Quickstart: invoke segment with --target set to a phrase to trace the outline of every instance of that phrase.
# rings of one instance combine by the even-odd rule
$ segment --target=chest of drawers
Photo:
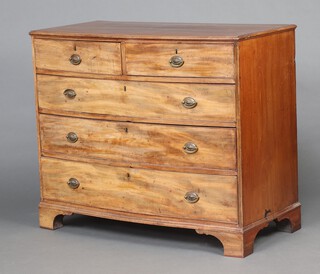
[[[39,208],[40,227],[54,229],[61,227],[63,216],[75,213],[138,223],[185,228],[216,237],[223,243],[225,256],[243,257],[252,253],[254,240],[258,232],[272,221],[276,222],[279,230],[293,232],[300,228],[300,205],[298,201],[295,81],[295,25],[233,25],[110,22],[98,21],[42,30],[32,31],[34,70],[39,152],[41,197]]]

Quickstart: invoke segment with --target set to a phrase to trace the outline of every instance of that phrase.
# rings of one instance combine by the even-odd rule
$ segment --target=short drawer
[[[39,97],[39,107],[41,112],[72,114],[93,114],[104,115],[104,118],[115,120],[156,122],[176,124],[207,125],[216,125],[220,123],[235,123],[235,87],[230,85],[188,84],[167,83],[137,82],[127,81],[129,82],[106,80],[75,78],[41,75],[37,75],[37,85]]]
[[[235,176],[223,176],[160,171],[129,168],[112,167],[101,165],[59,160],[47,158],[42,158],[41,162],[42,176],[42,195],[44,200],[53,200],[66,203],[135,213],[190,219],[237,223],[237,181]]]
[[[120,43],[100,42],[69,41],[68,41],[36,39],[34,40],[35,60],[36,68],[41,69],[76,72],[83,73],[109,74],[114,75],[119,75],[122,73],[121,64]]]
[[[189,44],[167,43],[125,43],[125,57],[126,71],[128,75],[162,76],[173,77],[201,77],[224,78],[234,78],[234,62],[234,48],[233,44]]]
[[[115,165],[135,166],[157,168],[161,167],[166,168],[186,169],[191,171],[195,169],[230,169],[235,170],[236,166],[236,154],[235,129],[231,128],[198,127],[188,126],[176,126],[120,122],[113,122],[87,119],[71,118],[41,114],[40,119],[41,145],[43,154],[48,156],[53,155],[63,155],[77,159],[88,158],[103,159]]]

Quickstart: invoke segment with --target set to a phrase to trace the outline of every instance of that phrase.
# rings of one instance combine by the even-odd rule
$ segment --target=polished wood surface
[[[214,126],[224,123],[234,127],[235,119],[235,87],[231,85],[224,85],[161,83],[157,82],[152,83],[128,81],[118,81],[85,79],[69,77],[38,75],[37,82],[39,101],[39,108],[40,112],[44,113],[72,115],[95,114],[103,115],[104,118],[111,120],[155,122],[167,124],[213,125]],[[191,97],[195,99],[197,103],[196,107],[190,109],[183,107],[182,102],[186,97]],[[73,89],[76,93],[77,97],[70,99],[63,94],[66,89]]]
[[[37,75],[51,75],[67,77],[85,78],[96,79],[110,80],[129,81],[152,82],[158,82],[171,83],[192,83],[197,84],[195,83],[203,84],[207,83],[208,84],[234,84],[236,83],[235,79],[231,78],[195,77],[164,77],[142,76],[118,75],[111,75],[100,73],[99,74],[93,73],[76,72],[47,69],[36,68]]]
[[[57,210],[50,208],[46,207],[42,207],[40,204],[39,209],[39,225],[40,227],[48,229],[53,230],[60,228],[63,226],[63,217],[67,215],[71,215],[74,214],[70,211],[66,210]]]
[[[41,227],[52,229],[61,227],[63,216],[75,213],[137,223],[194,229],[199,233],[216,237],[223,243],[225,256],[244,257],[252,253],[256,234],[274,220],[279,231],[294,232],[301,228],[301,205],[298,200],[297,179],[297,156],[296,121],[294,25],[238,25],[115,22],[98,21],[31,32],[33,43],[37,119],[38,124],[41,198],[39,206],[39,221]],[[197,100],[197,107],[185,109],[180,102],[187,96]],[[195,142],[199,151],[189,155],[182,149],[186,142]],[[185,63],[179,68],[172,68],[169,61],[172,56],[181,56]],[[197,193],[200,198],[195,204],[187,203],[184,196],[189,191]],[[72,54],[79,54],[82,60],[80,65],[71,65],[69,59]],[[80,188],[72,189],[66,184],[70,178],[78,178]],[[78,135],[77,143],[69,143],[65,137],[71,131]],[[63,95],[65,89],[74,89],[77,97],[70,99]]]
[[[202,77],[225,78],[234,78],[234,44],[194,44],[172,43],[131,43],[129,42],[124,44],[125,54],[126,74],[131,75],[149,76],[190,77]],[[169,62],[172,57],[177,55],[183,58],[184,64],[178,68],[172,67]]]
[[[301,207],[299,203],[295,203],[290,206],[285,208],[280,211],[274,213],[272,217],[267,217],[243,228],[239,230],[230,229],[220,230],[214,229],[210,230],[204,229],[196,229],[196,232],[200,234],[204,234],[218,238],[222,244],[224,248],[224,256],[243,258],[253,253],[254,249],[254,242],[257,235],[261,230],[269,225],[270,221],[275,219],[277,224],[278,230],[292,233],[296,231],[301,228]],[[287,225],[284,228],[283,224]]]
[[[122,22],[100,21],[94,21],[83,23],[33,31],[29,33],[34,36],[65,37],[72,38],[125,39],[146,39],[157,40],[161,39],[184,40],[198,40],[202,41],[213,40],[228,40],[232,41],[251,38],[272,33],[295,29],[296,25],[266,24],[224,24],[202,23],[170,23],[160,22],[156,23],[152,22]]]
[[[39,206],[40,220],[40,226],[49,229],[56,229],[63,225],[61,217],[74,213],[92,216],[138,223],[185,228],[195,229],[197,233],[217,237],[224,247],[224,255],[227,256],[243,258],[253,253],[254,241],[259,231],[267,226],[272,219],[268,218],[245,228],[238,227],[231,223],[226,223],[210,222],[206,220],[179,219],[162,216],[158,216],[125,212],[96,208],[82,206],[63,203],[56,201],[41,201]],[[279,212],[274,214],[276,220],[288,221],[289,228],[288,231],[292,233],[301,228],[301,208],[299,204],[295,204]],[[59,225],[56,227],[52,226]]]
[[[40,197],[42,192],[41,172],[41,161],[40,163],[41,155],[41,147],[40,130],[39,111],[39,105],[38,103],[39,99],[37,87],[37,80],[36,63],[35,52],[34,43],[34,39],[35,38],[31,37],[32,41],[32,59],[33,71],[34,95],[35,112],[36,116],[36,130],[37,142],[38,162],[39,167],[38,172],[39,177],[40,181],[39,185],[40,189]]]
[[[72,204],[78,204],[98,208],[103,208],[134,213],[147,214],[190,219],[204,219],[212,221],[237,223],[237,181],[235,176],[218,176],[159,171],[144,169],[120,168],[109,167],[104,165],[94,165],[46,158],[42,158],[43,200],[55,200]],[[184,197],[186,192],[196,192],[199,196],[199,201],[195,203],[188,203]],[[69,178],[76,178],[81,185],[76,189],[71,189],[67,184]]]
[[[297,202],[297,141],[295,91],[295,65],[294,32],[290,31],[272,35],[258,39],[243,41],[239,43],[240,101],[241,145],[242,192],[243,202],[243,216],[244,226],[258,220],[264,218],[266,210],[272,214],[291,204]]]
[[[124,163],[128,166],[134,164],[143,167],[155,168],[156,169],[160,166],[179,169],[180,168],[189,169],[193,171],[203,169],[235,169],[236,164],[235,141],[235,130],[230,128],[217,128],[178,126],[158,125],[121,122],[111,122],[95,120],[71,118],[48,115],[40,115],[40,120],[42,147],[42,153],[45,155],[65,155],[78,156],[79,161],[83,157],[88,159],[93,158],[103,159],[114,165]],[[198,147],[198,151],[193,154],[188,154],[183,150],[184,144],[191,141],[195,143]],[[75,144],[67,141],[66,136],[69,132],[75,132],[78,136],[78,140]]]
[[[61,41],[53,40],[35,39],[34,41],[36,68],[54,70],[90,73],[101,73],[106,74],[119,75],[122,73],[121,68],[121,64],[120,43],[91,42],[75,41]],[[72,65],[69,60],[73,54],[78,54],[82,60],[79,65]]]

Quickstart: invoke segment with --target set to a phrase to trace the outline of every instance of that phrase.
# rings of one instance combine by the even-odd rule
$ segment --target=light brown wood
[[[76,112],[67,111],[63,110],[59,111],[52,109],[39,109],[40,113],[47,114],[55,115],[72,117],[81,118],[85,118],[101,120],[117,121],[136,122],[148,123],[180,125],[183,122],[166,119],[166,120],[160,118],[154,117],[156,118],[146,116],[142,117],[122,116],[117,116],[109,114],[98,114],[94,113]],[[189,120],[188,124],[191,125],[200,126],[225,127],[233,128],[236,126],[236,122],[231,122],[217,121],[215,120],[211,121],[209,120],[207,124],[205,120]]]
[[[69,204],[64,202],[46,200],[40,202],[40,207],[51,209],[58,211],[72,212],[72,213],[105,218],[130,222],[145,224],[183,228],[193,229],[201,231],[220,232],[225,232],[237,234],[242,234],[246,231],[252,231],[255,227],[259,227],[263,228],[275,218],[275,219],[286,216],[297,216],[292,218],[298,219],[301,205],[297,203],[288,207],[280,212],[276,213],[271,218],[269,217],[245,227],[240,226],[235,223],[228,223],[214,222],[206,220],[190,219],[181,219],[173,217],[157,216],[146,214],[126,212],[119,211],[108,209],[96,208],[80,205]]]
[[[40,160],[41,156],[41,145],[40,132],[40,128],[39,111],[38,113],[39,106],[38,101],[39,101],[38,97],[37,82],[36,65],[35,63],[36,61],[35,56],[34,39],[32,36],[32,56],[33,74],[34,92],[34,96],[35,102],[34,100],[35,105],[36,121],[36,128],[37,142],[38,162],[39,167],[38,172],[39,177],[40,181],[39,183],[40,191],[40,200],[42,196],[42,191],[41,172],[41,164]]]
[[[275,221],[277,225],[277,228],[279,231],[292,233],[300,229],[301,227],[301,206],[299,203],[298,206],[290,210],[286,210],[282,213],[277,215]]]
[[[169,171],[189,173],[205,174],[212,175],[233,176],[237,176],[237,170],[222,169],[214,168],[206,168],[194,166],[180,166],[178,167],[174,165],[160,165],[152,164],[150,167],[150,163],[142,163],[138,161],[136,162],[131,162],[130,165],[131,168],[139,168],[152,169],[162,171]],[[95,164],[93,163],[99,164],[117,167],[128,167],[128,162],[122,162],[110,161],[110,159],[98,158],[89,158],[81,157],[78,155],[70,153],[71,154],[61,154],[54,151],[47,151],[41,155],[45,155],[44,156],[58,159],[74,161],[82,161],[80,162]]]
[[[235,59],[236,67],[235,71],[236,77],[235,76],[236,80],[237,83],[235,91],[236,116],[236,137],[237,143],[236,141],[237,149],[236,147],[237,153],[237,165],[238,193],[238,214],[239,226],[243,228],[243,203],[242,205],[243,200],[242,193],[243,195],[242,182],[242,175],[241,148],[241,133],[240,112],[241,108],[240,107],[240,88],[239,84],[240,80],[239,69],[239,42],[235,42]]]
[[[39,145],[41,196],[39,217],[41,227],[52,229],[62,226],[62,216],[74,213],[140,223],[194,229],[199,233],[215,236],[223,243],[225,256],[244,257],[253,252],[254,239],[259,231],[274,220],[280,231],[293,232],[301,228],[301,211],[297,193],[297,146],[296,133],[294,25],[232,25],[109,22],[99,21],[31,32],[34,43],[34,64],[37,118],[39,129]],[[193,109],[182,108],[181,100],[188,96],[195,98],[199,104]],[[200,149],[194,154],[187,154],[182,150],[185,142],[194,142]],[[197,193],[200,198],[195,204],[186,203],[184,196],[188,190]],[[179,68],[172,68],[168,60],[175,55],[181,56],[185,63]],[[73,53],[81,53],[82,62],[79,66],[70,65],[69,58]],[[78,95],[73,99],[64,98],[63,91],[68,88],[74,89]],[[79,138],[76,143],[67,142],[66,135],[70,132],[76,132]],[[71,178],[78,178],[80,188],[72,189],[66,183]]]
[[[122,22],[100,21],[94,21],[83,23],[46,29],[38,30],[30,32],[31,35],[40,37],[45,36],[49,37],[75,39],[105,39],[109,40],[114,39],[127,39],[174,40],[185,40],[208,41],[212,40],[217,41],[233,41],[252,38],[263,35],[267,35],[271,33],[285,31],[296,28],[296,25],[265,24],[224,24],[202,23],[193,23],[145,22]]]
[[[40,112],[56,114],[61,114],[70,115],[70,113],[87,114],[103,114],[105,118],[113,120],[154,122],[170,124],[211,125],[216,125],[220,123],[231,123],[230,126],[234,126],[235,120],[235,93],[234,86],[227,85],[189,84],[148,83],[142,82],[97,80],[54,76],[38,75],[37,82]],[[191,97],[195,99],[197,103],[196,107],[191,109],[185,108],[181,103],[185,97]],[[72,99],[67,98],[63,93],[67,89],[73,89],[76,93],[76,97]]]
[[[125,44],[126,71],[128,75],[149,76],[190,77],[203,77],[226,78],[234,78],[234,44],[182,44],[178,43],[174,44],[159,43],[155,44],[151,43],[128,43]],[[184,63],[181,67],[177,68],[172,67],[169,62],[172,56],[176,56],[177,55],[183,58]]]
[[[265,217],[266,210],[272,210],[269,214],[280,210],[297,201],[297,145],[295,93],[295,65],[294,32],[290,31],[250,40],[239,43],[240,101],[241,151],[240,157],[242,178],[243,216],[245,226]]]
[[[112,122],[84,119],[69,118],[47,115],[40,115],[42,151],[45,156],[47,151],[53,154],[69,154],[76,155],[81,159],[82,157],[89,158],[100,158],[108,160],[114,163],[123,162],[129,166],[133,163],[139,163],[143,166],[148,166],[156,169],[158,165],[165,166],[173,166],[177,168],[183,167],[192,169],[199,168],[197,169],[206,168],[235,169],[236,164],[235,145],[235,130],[230,128],[209,128],[205,127],[171,126],[118,122]],[[198,146],[198,151],[193,154],[188,154],[184,152],[183,147],[186,143],[192,141]],[[67,141],[66,136],[70,132],[75,132],[79,140],[75,143],[71,143]]]
[[[132,81],[148,82],[152,82],[177,83],[189,83],[198,84],[196,83],[203,84],[235,84],[235,79],[227,78],[218,78],[198,77],[194,78],[186,77],[161,77],[161,78],[149,76],[141,76],[119,75],[96,74],[94,73],[80,73],[69,71],[64,71],[44,69],[38,68],[36,71],[37,75],[50,75],[71,77],[82,78],[100,79],[109,80]]]
[[[42,39],[34,39],[35,56],[36,66],[37,68],[62,71],[70,71],[80,73],[93,73],[100,74],[98,73],[117,75],[121,75],[121,63],[120,44],[118,43],[97,42],[71,41],[48,40]],[[79,65],[72,65],[69,60],[73,54],[78,54],[82,60]]]
[[[119,168],[58,160],[46,158],[42,158],[43,190],[43,200],[55,200],[68,203],[135,213],[156,215],[192,219],[202,219],[221,222],[237,223],[237,181],[235,176],[219,176],[158,171],[145,169]],[[199,196],[199,201],[192,204],[187,202],[184,197],[187,192],[196,192]],[[76,189],[72,189],[66,184],[70,178],[76,178],[81,185]]]
[[[220,231],[220,230],[209,230],[196,229],[196,232],[200,234],[204,234],[213,236],[219,239],[223,245],[224,249],[224,255],[227,256],[243,258],[253,253],[254,247],[254,242],[259,232],[263,229],[269,225],[273,218],[266,218],[256,223],[245,227],[241,231],[231,230]],[[291,208],[288,208],[279,213],[280,212],[275,213],[277,226],[278,230],[292,233],[301,228],[301,216],[300,205],[298,204]],[[279,220],[286,221],[281,223]]]
[[[63,218],[65,215],[69,215],[73,214],[69,211],[59,210],[57,210],[43,206],[40,203],[39,208],[39,223],[40,227],[53,230],[60,228],[63,226]]]
[[[60,202],[56,200],[48,200],[40,202],[40,206],[56,210],[65,211],[70,211],[75,214],[79,214],[84,215],[121,221],[160,226],[194,229],[214,229],[218,231],[223,231],[227,230],[232,232],[239,233],[243,230],[239,228],[237,223],[227,223],[217,222],[201,219],[193,219],[181,218],[147,214],[135,213],[120,211],[109,209],[95,208],[77,204],[72,204],[64,202]]]
[[[268,222],[261,225],[256,227],[255,227],[249,231],[243,232],[216,231],[196,230],[197,233],[202,234],[213,236],[219,239],[222,244],[224,248],[224,256],[243,258],[253,253],[254,241],[258,232],[262,229],[268,225]]]
[[[137,213],[124,212],[88,207],[57,202],[58,201],[46,201],[40,203],[40,208],[49,210],[46,216],[48,217],[57,215],[60,217],[56,220],[61,220],[62,225],[62,216],[71,214],[70,212],[87,215],[134,222],[152,224],[175,227],[195,229],[197,233],[213,236],[219,239],[223,245],[225,256],[238,257],[245,257],[249,255],[253,252],[253,245],[256,237],[260,230],[268,226],[272,219],[271,217],[244,228],[233,227],[231,223],[224,223],[222,227],[220,223],[212,223],[205,220],[179,219],[161,216],[148,215],[138,214],[139,218],[137,218]],[[288,232],[293,232],[297,230],[302,226],[300,221],[301,215],[300,205],[296,203],[296,205],[289,207],[278,213],[275,213],[276,221],[281,220],[290,220],[290,226]],[[278,226],[279,230],[283,232],[283,226]]]

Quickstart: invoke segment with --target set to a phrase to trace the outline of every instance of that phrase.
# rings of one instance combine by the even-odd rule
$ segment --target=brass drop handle
[[[66,137],[67,139],[70,143],[74,143],[78,141],[78,137],[76,133],[72,132],[69,132]]]
[[[194,98],[190,97],[185,97],[181,103],[185,108],[190,109],[191,109],[197,106],[197,102]]]
[[[184,197],[186,201],[190,203],[194,203],[198,202],[199,198],[200,198],[198,194],[194,192],[187,192]]]
[[[191,154],[195,153],[199,150],[198,149],[197,145],[192,142],[187,142],[183,147],[183,149],[186,153]]]
[[[70,178],[67,183],[70,188],[72,189],[76,189],[80,186],[80,182],[76,179],[74,178]]]
[[[73,99],[75,98],[77,94],[76,93],[73,89],[66,89],[63,93],[65,97],[70,98],[68,99]]]
[[[179,68],[180,67],[184,64],[184,61],[182,57],[181,56],[175,55],[176,56],[172,56],[169,61],[169,62],[171,66],[171,67],[175,68]]]
[[[78,65],[80,64],[82,60],[80,56],[77,54],[73,54],[72,56],[71,54],[70,60],[69,58],[70,63],[74,65]]]

